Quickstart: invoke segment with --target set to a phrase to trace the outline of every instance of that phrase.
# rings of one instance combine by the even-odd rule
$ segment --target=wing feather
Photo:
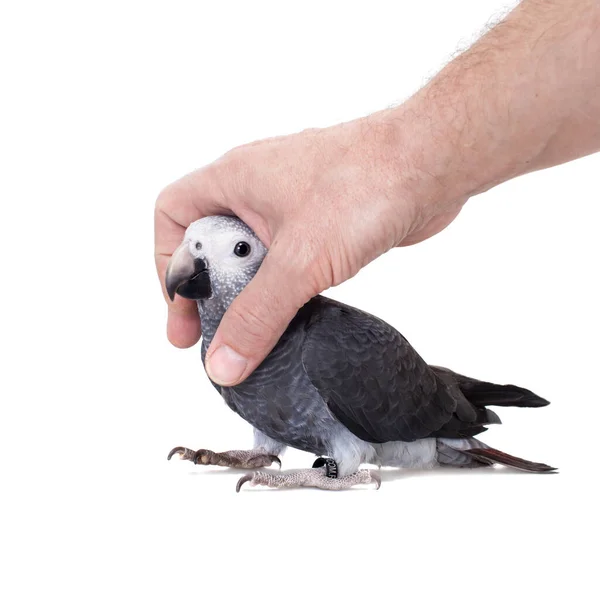
[[[443,383],[400,333],[384,321],[367,313],[323,297],[317,297],[312,300],[313,305],[302,350],[302,361],[307,375],[337,419],[358,437],[373,444],[391,441],[411,441],[430,436],[450,423],[461,398],[449,392]]]

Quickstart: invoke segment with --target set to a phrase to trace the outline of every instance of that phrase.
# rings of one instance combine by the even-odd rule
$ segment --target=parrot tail
[[[437,458],[439,465],[465,467],[488,466],[498,464],[525,471],[536,473],[544,473],[558,470],[546,464],[531,461],[510,455],[490,447],[475,438],[465,438],[459,439],[437,438]]]
[[[481,381],[461,375],[445,368],[432,366],[431,369],[440,374],[450,375],[458,385],[461,391],[468,401],[477,407],[493,406],[508,407],[540,407],[547,406],[549,402],[527,389],[512,385],[502,385]]]
[[[552,472],[558,470],[555,468],[543,463],[539,463],[516,457],[489,447],[487,448],[475,448],[468,450],[464,450],[463,453],[473,457],[477,460],[490,465],[496,463],[506,466],[530,472],[539,473]]]

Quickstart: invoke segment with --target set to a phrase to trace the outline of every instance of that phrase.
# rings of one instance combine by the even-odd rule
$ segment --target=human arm
[[[526,0],[493,29],[443,69],[429,84],[400,106],[341,125],[258,142],[235,149],[217,161],[169,186],[160,196],[156,208],[156,263],[162,283],[168,258],[180,242],[186,225],[207,214],[235,213],[253,228],[271,250],[256,277],[231,305],[207,353],[207,366],[212,379],[223,384],[235,384],[247,377],[271,349],[299,307],[312,296],[351,277],[367,263],[393,247],[415,243],[437,233],[454,219],[468,198],[518,175],[564,162],[600,149],[600,5],[590,0]],[[175,345],[186,347],[198,341],[200,326],[195,305],[178,298],[169,305],[168,337]]]

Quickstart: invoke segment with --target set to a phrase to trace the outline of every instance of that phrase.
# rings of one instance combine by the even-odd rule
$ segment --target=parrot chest
[[[226,403],[230,408],[257,429],[269,437],[286,445],[317,454],[324,454],[330,446],[331,436],[340,429],[340,424],[332,415],[305,372],[301,360],[302,345],[304,337],[301,333],[288,330],[274,349],[253,374],[243,383],[233,387],[221,388],[217,387]]]
[[[301,450],[318,454],[324,454],[329,446],[329,437],[340,425],[333,418],[323,401],[308,379],[302,368],[301,362],[299,361],[278,373],[269,368],[268,363],[263,366],[244,383],[233,388],[223,388],[221,394],[228,406],[257,429],[272,439]]]

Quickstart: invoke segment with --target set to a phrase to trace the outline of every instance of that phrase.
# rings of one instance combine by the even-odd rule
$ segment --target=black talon
[[[248,482],[252,480],[254,474],[246,474],[239,479],[236,486],[236,492],[239,493],[243,484]]]
[[[378,490],[381,486],[381,479],[378,473],[371,472],[371,477],[373,481],[374,481],[376,485],[375,490]]]
[[[185,448],[183,447],[175,447],[170,451],[168,455],[167,460],[171,460],[174,454],[184,454],[185,450]]]
[[[281,461],[278,456],[273,455],[269,455],[269,457],[273,463],[277,462],[279,465],[280,470],[282,468],[282,464]]]

